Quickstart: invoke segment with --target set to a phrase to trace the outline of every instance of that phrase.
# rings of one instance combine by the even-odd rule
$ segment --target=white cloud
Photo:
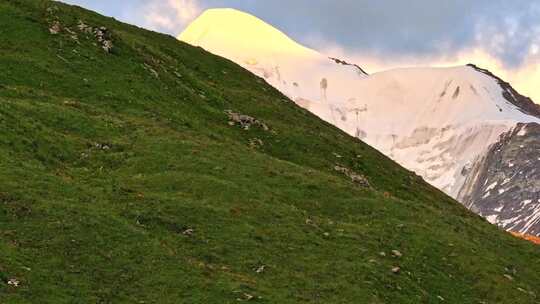
[[[530,55],[534,56],[539,54],[540,50],[540,49],[539,45],[535,44],[532,44],[530,48]]]
[[[197,17],[202,12],[202,8],[197,0],[151,0],[142,8],[141,13],[143,17],[144,26],[157,31],[167,32],[176,35],[180,33],[182,29]]]

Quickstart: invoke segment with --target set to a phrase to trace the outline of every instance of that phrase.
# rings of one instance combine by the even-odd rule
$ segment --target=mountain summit
[[[314,50],[305,47],[295,42],[282,32],[256,17],[234,9],[211,9],[206,11],[184,30],[179,39],[192,45],[200,46],[216,54],[232,60],[260,76],[291,98],[299,102],[309,102],[309,100],[304,100],[310,92],[309,88],[314,87],[320,88],[316,92],[326,92],[325,80],[320,77],[320,73],[330,75],[334,74],[337,66],[342,73],[338,76],[343,77],[344,82],[351,78],[362,77],[367,75],[361,67],[347,63],[341,60],[327,57]]]
[[[517,173],[540,166],[540,152],[533,150],[534,145],[523,145],[523,149],[530,149],[527,168],[515,167],[507,174],[498,175],[500,180],[492,181],[492,173],[480,174],[479,162],[487,158],[491,147],[497,143],[503,135],[514,130],[520,124],[540,124],[540,107],[521,95],[508,84],[488,71],[472,65],[446,68],[416,68],[396,69],[368,75],[361,68],[337,59],[329,62],[324,55],[310,56],[299,56],[300,52],[288,52],[288,48],[280,49],[280,45],[298,45],[282,34],[269,36],[269,52],[258,48],[258,41],[265,41],[265,33],[275,33],[271,26],[243,13],[229,14],[227,9],[207,12],[186,29],[180,39],[235,61],[264,79],[306,109],[379,150],[407,168],[415,171],[432,184],[463,203],[473,210],[507,229],[522,233],[540,234],[540,181],[536,179],[535,170],[525,177]],[[236,14],[241,14],[243,19],[255,21],[252,27],[247,22],[233,29],[220,30],[220,24],[235,24]],[[500,189],[486,189],[484,183],[488,180],[505,186]],[[537,180],[531,188],[518,180],[520,176],[531,181]],[[527,201],[532,201],[527,208],[523,208]],[[234,41],[233,46],[222,41]],[[516,163],[510,159],[504,159],[508,163]],[[205,33],[198,36],[191,33]],[[315,52],[304,52],[311,55]]]
[[[248,52],[255,52],[254,55],[261,55],[284,54],[288,56],[297,56],[301,57],[318,56],[317,52],[307,48],[295,42],[283,33],[256,17],[238,10],[227,8],[222,9],[210,9],[206,11],[188,26],[179,37],[180,40],[188,42],[194,45],[204,45],[208,47],[217,48],[228,54],[231,52],[241,53]]]

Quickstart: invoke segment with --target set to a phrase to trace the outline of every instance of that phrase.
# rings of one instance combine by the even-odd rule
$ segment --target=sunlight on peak
[[[207,9],[179,35],[178,39],[195,46],[199,46],[213,53],[230,59],[246,67],[251,66],[261,66],[265,60],[267,64],[281,62],[295,63],[316,61],[325,62],[328,58],[323,54],[330,54],[334,57],[346,60],[366,68],[375,73],[394,69],[398,67],[409,66],[424,66],[443,67],[464,66],[468,63],[474,63],[493,72],[514,85],[521,92],[532,97],[536,102],[540,104],[540,93],[537,88],[540,78],[540,61],[528,58],[523,67],[518,69],[507,69],[502,62],[481,48],[466,49],[454,55],[443,54],[439,57],[413,58],[396,56],[392,58],[382,57],[375,54],[361,54],[349,53],[345,50],[330,43],[326,46],[322,45],[319,52],[306,47],[296,42],[270,24],[248,13],[239,10],[228,8]],[[536,53],[537,49],[533,48],[531,52]]]
[[[177,39],[196,46],[203,46],[222,52],[230,54],[231,52],[245,54],[246,51],[251,52],[276,54],[277,53],[286,53],[289,55],[304,56],[320,56],[317,52],[301,45],[292,40],[288,36],[271,25],[256,17],[247,13],[238,10],[227,8],[222,9],[210,9],[206,11],[185,29]]]

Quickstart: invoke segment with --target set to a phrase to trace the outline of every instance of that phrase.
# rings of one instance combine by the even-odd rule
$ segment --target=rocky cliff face
[[[469,174],[464,187],[458,197],[467,207],[485,217],[491,222],[498,225],[507,230],[523,234],[539,236],[540,232],[540,124],[532,123],[525,124],[520,123],[514,129],[501,135],[499,141],[491,146],[486,155],[477,161]]]

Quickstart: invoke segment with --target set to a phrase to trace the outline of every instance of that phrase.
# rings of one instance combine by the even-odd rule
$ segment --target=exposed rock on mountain
[[[535,123],[519,124],[513,129],[501,135],[499,141],[492,145],[487,153],[475,164],[470,173],[464,187],[458,197],[467,207],[487,218],[490,222],[499,225],[505,229],[523,234],[540,235],[540,125]]]
[[[356,64],[352,64],[345,61],[337,58],[330,57],[328,58],[334,61],[338,64],[340,64],[346,66],[352,66],[357,68],[359,73],[363,75],[368,75],[368,74],[363,68]]]

